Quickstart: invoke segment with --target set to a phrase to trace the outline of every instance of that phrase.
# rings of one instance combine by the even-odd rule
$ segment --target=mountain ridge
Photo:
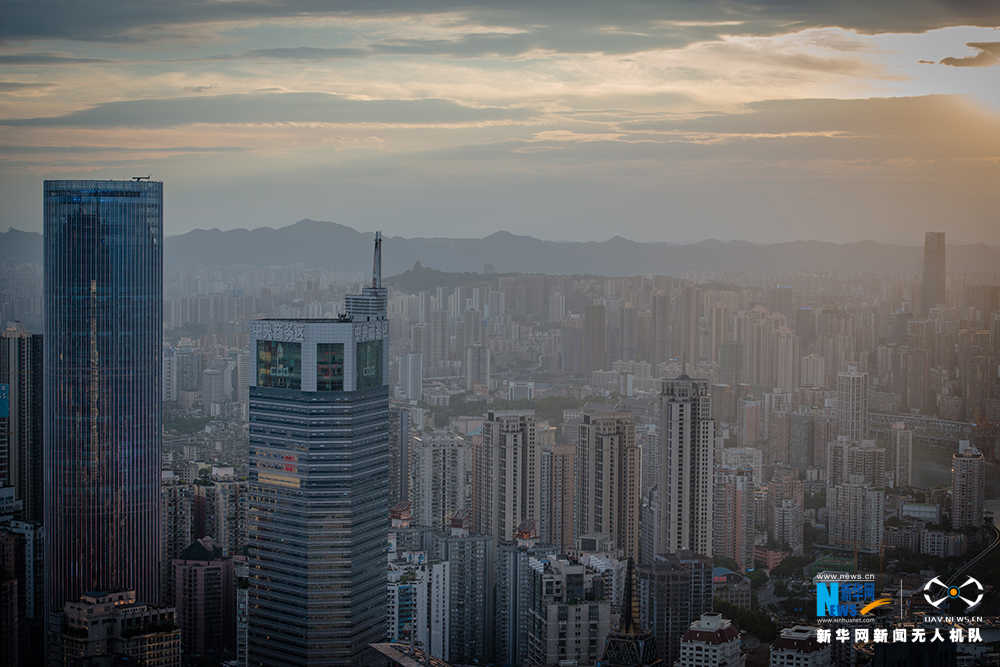
[[[831,270],[919,271],[922,266],[922,247],[867,240],[843,244],[813,240],[799,240],[768,244],[709,239],[687,244],[664,242],[642,243],[615,236],[606,241],[548,241],[501,230],[480,239],[473,238],[385,236],[383,270],[386,276],[402,273],[419,261],[424,266],[448,272],[482,272],[484,264],[492,263],[498,273],[588,274],[610,276],[653,274],[678,276],[691,271],[752,271],[756,276]],[[374,233],[360,231],[341,223],[304,219],[285,227],[228,230],[200,229],[165,238],[165,267],[275,266],[301,263],[311,269],[337,270],[350,273],[370,271]],[[982,244],[948,245],[948,265],[969,272],[995,272],[1000,265],[1000,248]],[[42,234],[11,229],[0,235],[0,262],[42,262]]]

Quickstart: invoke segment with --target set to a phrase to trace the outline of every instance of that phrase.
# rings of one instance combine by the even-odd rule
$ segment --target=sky
[[[0,227],[40,231],[43,179],[123,179],[146,174],[164,182],[166,234],[201,228],[282,227],[305,217],[408,237],[483,237],[500,230],[552,240],[605,240],[617,235],[640,241],[688,242],[708,238],[772,242],[800,239],[920,242],[927,230],[946,231],[950,242],[1000,244],[1000,2],[973,0],[850,1],[762,0],[754,3],[696,0],[539,1],[387,0],[176,0],[166,1],[0,0]]]

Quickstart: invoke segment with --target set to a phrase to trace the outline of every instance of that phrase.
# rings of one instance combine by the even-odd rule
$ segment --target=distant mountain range
[[[920,271],[922,264],[922,247],[866,241],[844,244],[815,241],[794,241],[772,244],[758,244],[742,241],[703,241],[691,244],[641,243],[618,237],[602,242],[552,242],[501,231],[481,239],[421,238],[386,237],[383,248],[383,272],[387,276],[401,273],[419,264],[446,272],[482,272],[485,263],[491,263],[498,273],[547,273],[616,276],[654,274],[678,276],[688,271],[752,271],[755,275],[781,274],[820,270]],[[369,273],[374,236],[337,223],[305,220],[277,229],[197,230],[165,239],[165,262],[168,267],[274,266],[301,263],[310,268]],[[948,270],[995,272],[1000,270],[1000,248],[977,244],[947,246]],[[42,239],[40,234],[13,230],[0,234],[0,261],[42,262]]]

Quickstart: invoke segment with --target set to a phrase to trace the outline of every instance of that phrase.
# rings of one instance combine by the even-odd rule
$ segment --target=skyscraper
[[[976,448],[970,445],[968,441],[960,441],[959,453],[953,455],[952,470],[952,515],[951,520],[953,529],[976,528],[982,528],[985,485],[985,460],[983,454]]]
[[[837,373],[837,404],[839,427],[839,435],[846,436],[849,441],[857,442],[867,437],[868,427],[868,374],[859,372],[855,366],[848,366],[847,371]]]
[[[582,357],[583,366],[582,370],[586,374],[596,370],[608,370],[607,337],[606,310],[603,304],[585,306],[584,319],[583,352]]]
[[[712,556],[713,528],[713,477],[715,424],[711,414],[710,386],[708,380],[695,380],[684,374],[675,379],[664,381],[661,397],[661,428],[663,447],[661,471],[658,487],[658,518],[662,525],[658,535],[656,554],[666,554],[688,549],[705,556]]]
[[[60,612],[66,602],[77,600],[85,591],[134,590],[138,601],[155,604],[159,595],[163,234],[162,183],[139,179],[131,181],[46,181],[44,185],[44,508],[47,611]]]
[[[639,544],[639,512],[641,499],[640,450],[635,441],[635,425],[628,412],[616,410],[613,405],[589,404],[584,407],[576,448],[576,507],[575,516],[578,535],[606,533],[613,537],[618,548],[623,550],[626,557],[638,558]]]
[[[921,314],[926,317],[930,308],[946,303],[946,248],[944,232],[926,232],[925,239],[921,299]]]
[[[250,482],[249,527],[250,588],[249,665],[362,667],[379,661],[367,645],[384,641],[386,630],[386,543],[388,528],[388,393],[384,375],[387,329],[385,292],[380,279],[380,239],[376,236],[376,263],[372,286],[347,299],[347,315],[338,318],[255,321],[250,334],[256,372],[250,385]]]
[[[542,447],[539,442],[534,411],[489,411],[483,426],[483,441],[474,447],[473,498],[473,519],[476,532],[492,535],[498,542],[512,539],[518,526],[525,521],[540,521],[542,505]]]
[[[43,517],[42,408],[42,335],[29,333],[21,322],[9,322],[0,337],[0,384],[8,384],[9,409],[7,443],[9,455],[9,484],[15,488],[15,497],[22,502],[24,520],[41,522]]]

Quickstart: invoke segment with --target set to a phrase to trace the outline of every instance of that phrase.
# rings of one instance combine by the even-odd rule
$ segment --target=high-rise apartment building
[[[607,370],[609,366],[608,360],[606,310],[605,305],[601,304],[585,306],[584,315],[583,352],[582,356],[583,366],[582,370],[586,375],[596,370]]]
[[[961,441],[958,453],[954,454],[952,460],[952,512],[951,519],[952,527],[957,530],[971,527],[982,528],[985,485],[985,460],[983,454],[967,441]]]
[[[477,384],[483,384],[488,390],[490,386],[490,349],[481,345],[475,345],[466,348],[466,391],[473,391]]]
[[[539,534],[543,543],[552,544],[567,552],[574,547],[575,463],[576,449],[573,445],[563,444],[544,448],[542,455],[542,504]]]
[[[718,468],[715,473],[713,531],[713,541],[714,555],[723,556],[733,559],[739,567],[739,572],[744,572],[753,567],[754,529],[754,498],[755,486],[753,479],[755,472],[751,466],[736,468]]]
[[[402,355],[399,359],[399,383],[403,397],[409,400],[413,400],[418,401],[422,400],[423,362],[423,353],[418,351]]]
[[[857,366],[848,366],[847,371],[837,372],[837,406],[839,426],[839,434],[846,437],[852,441],[859,441],[867,437],[868,427],[868,374],[857,370]]]
[[[427,526],[440,530],[446,528],[457,511],[467,509],[467,473],[471,471],[471,447],[457,434],[451,431],[437,430],[429,433],[425,432],[413,438],[411,456],[411,470],[410,488],[412,520],[414,526]]]
[[[160,558],[161,572],[161,603],[172,604],[174,591],[172,560],[180,555],[193,541],[194,484],[184,482],[175,476],[172,471],[163,471],[161,479],[161,554]]]
[[[926,317],[930,309],[939,305],[946,305],[946,248],[944,232],[926,232],[925,238],[921,299],[921,312]]]
[[[628,412],[616,410],[615,406],[606,404],[587,404],[584,408],[576,448],[576,505],[575,518],[577,535],[604,533],[610,534],[626,557],[638,558],[639,540],[639,511],[641,499],[641,452],[635,441],[635,425]]]
[[[524,521],[539,521],[542,504],[542,447],[539,441],[534,411],[489,411],[483,425],[482,442],[474,446],[473,497],[473,516],[475,531],[493,536],[498,542],[512,539],[517,527]]]
[[[650,630],[655,634],[657,655],[664,665],[673,665],[680,657],[680,647],[681,639],[692,622],[712,609],[713,581],[713,563],[710,557],[695,554],[689,551],[683,551],[676,554],[662,554],[655,557],[650,564],[637,567],[638,580],[639,625]]]
[[[708,380],[696,380],[682,374],[676,379],[664,381],[661,397],[661,431],[664,450],[658,487],[660,529],[656,554],[674,553],[686,548],[700,555],[712,556],[713,535],[713,479],[715,424],[711,412],[710,386]]]
[[[5,330],[0,335],[0,384],[8,384],[8,405],[6,443],[8,458],[8,484],[14,488],[14,497],[21,502],[23,520],[41,522],[43,518],[43,451],[42,428],[43,408],[42,395],[43,377],[42,368],[43,348],[41,334],[31,334],[21,322],[7,322]]]
[[[372,287],[346,299],[347,315],[332,319],[254,321],[250,341],[257,357],[250,391],[250,506],[249,510],[250,620],[248,635],[250,665],[360,667],[379,662],[369,644],[384,641],[386,630],[386,539],[388,528],[388,395],[385,374],[388,327],[385,293],[380,277],[380,239],[377,235]]]
[[[829,488],[827,497],[829,536],[830,544],[834,547],[866,553],[879,553],[882,545],[885,497],[881,488],[874,488],[866,484],[849,483]]]
[[[397,503],[407,501],[410,497],[411,439],[411,411],[404,408],[389,408],[389,423],[388,444],[389,456],[388,460],[389,506],[393,508]]]
[[[160,514],[163,233],[162,182],[134,181],[45,181],[44,186],[44,284],[45,312],[44,357],[44,508],[47,609],[56,613],[88,591],[133,590],[141,602],[156,603],[159,594]]]
[[[893,484],[896,488],[909,487],[912,483],[912,447],[913,431],[907,428],[905,422],[895,422],[888,432],[888,437],[886,469],[887,474],[891,474]]]

